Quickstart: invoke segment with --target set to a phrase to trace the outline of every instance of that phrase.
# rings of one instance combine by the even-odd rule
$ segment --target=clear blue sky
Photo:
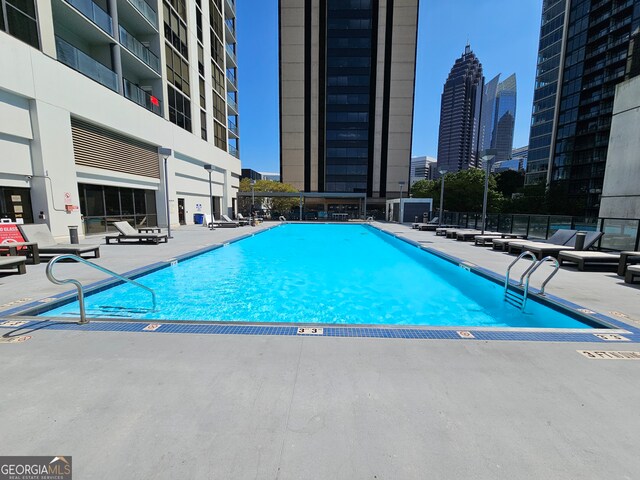
[[[420,9],[413,144],[412,156],[425,155],[436,156],[440,100],[443,85],[453,63],[463,52],[467,39],[482,63],[487,80],[502,72],[502,79],[515,72],[518,84],[518,100],[514,147],[525,146],[528,141],[542,0],[421,0]],[[239,102],[240,106],[241,156],[243,167],[261,171],[279,171],[278,57],[277,0],[237,0]]]

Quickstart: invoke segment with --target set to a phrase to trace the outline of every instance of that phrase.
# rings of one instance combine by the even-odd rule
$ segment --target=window
[[[34,0],[0,0],[0,29],[7,32],[18,39],[27,43],[33,47],[39,48],[39,37]],[[6,17],[3,15],[6,9]]]
[[[206,141],[207,139],[207,121],[206,112],[202,110],[200,111],[201,131],[201,138]]]
[[[218,95],[214,93],[213,96],[213,114],[215,119],[224,124],[226,120],[225,110],[226,104],[223,98]]]
[[[190,100],[181,93],[169,85],[167,88],[168,92],[169,120],[173,123],[190,132],[192,131],[191,122],[191,107]]]
[[[133,189],[129,188],[84,184],[78,184],[81,214],[82,213],[84,220],[86,234],[102,233],[114,230],[113,221],[127,221],[133,225],[148,226],[157,226],[157,217],[155,192],[151,190]]]
[[[214,121],[214,142],[215,146],[225,151],[227,150],[227,141],[226,139],[227,135],[226,128]]]
[[[212,83],[214,91],[218,93],[219,95],[224,96],[225,86],[224,82],[225,80],[223,71],[214,64],[212,64]]]

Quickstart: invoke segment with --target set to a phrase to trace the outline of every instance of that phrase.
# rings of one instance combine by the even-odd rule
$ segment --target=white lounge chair
[[[143,233],[140,231],[148,230],[147,228],[137,229],[133,228],[127,221],[120,221],[113,224],[120,233],[117,235],[106,236],[105,239],[107,244],[111,243],[111,241],[116,241],[118,244],[124,242],[122,241],[136,240],[140,243],[145,242],[153,243],[157,245],[161,242],[168,243],[168,234],[150,233]]]

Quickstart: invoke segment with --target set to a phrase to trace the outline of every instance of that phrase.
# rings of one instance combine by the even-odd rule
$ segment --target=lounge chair
[[[511,250],[522,251],[526,250],[530,251],[536,255],[538,259],[541,259],[548,256],[552,256],[557,258],[561,251],[574,250],[577,236],[573,236],[568,242],[563,245],[552,245],[545,243],[534,243],[526,245],[524,247],[511,243],[509,245],[509,253],[515,253]],[[601,232],[588,232],[585,237],[583,250],[588,250],[602,237],[603,233]]]
[[[245,218],[241,213],[239,213],[236,215],[240,226],[245,226],[250,224],[250,219]]]
[[[62,254],[73,254],[81,257],[83,253],[93,252],[94,258],[100,258],[99,245],[73,244],[62,244],[56,242],[47,225],[43,224],[26,224],[17,226],[24,239],[28,242],[37,242],[39,253],[42,256],[50,256]]]
[[[620,260],[620,253],[613,253],[594,251],[560,251],[558,257],[559,262],[562,266],[565,262],[576,264],[580,271],[585,271],[585,264],[613,264],[610,266],[617,266]]]
[[[233,221],[229,219],[229,221],[223,220],[218,221],[213,217],[209,215],[205,214],[205,225],[210,227],[211,229],[215,229],[216,227],[225,228],[235,228],[240,226],[240,223]]]
[[[476,235],[474,238],[474,244],[477,246],[483,246],[492,245],[493,241],[497,239],[506,239],[521,240],[525,240],[527,236],[521,234],[501,233],[489,234],[485,233],[484,235]]]
[[[222,220],[223,221],[229,223],[233,223],[237,225],[237,226],[241,226],[242,225],[239,221],[235,221],[231,219],[228,215],[222,215],[220,216]]]
[[[632,265],[627,268],[627,269],[625,277],[625,283],[635,283],[636,279],[640,280],[640,265]]]
[[[527,240],[504,238],[506,239],[494,239],[492,243],[492,248],[496,250],[508,250],[509,245],[512,244],[540,243],[546,244],[563,245],[574,237],[577,232],[576,230],[570,230],[562,229],[556,231],[553,235],[546,240],[542,240],[535,242]]]
[[[0,269],[11,268],[17,268],[17,274],[26,274],[26,267],[25,265],[26,261],[26,257],[22,256],[4,256],[0,258]]]
[[[124,242],[131,240],[136,240],[140,243],[145,242],[157,244],[161,242],[168,243],[168,237],[166,234],[152,233],[141,233],[142,228],[138,230],[133,227],[126,221],[120,221],[113,224],[120,233],[119,235],[106,236],[105,239],[107,244],[108,244],[115,240],[118,244]]]
[[[481,231],[474,229],[468,229],[464,228],[466,229],[448,229],[445,234],[446,238],[453,239],[457,239],[457,235],[460,233],[466,233],[481,234]]]
[[[460,231],[462,232],[457,232],[456,236],[456,240],[461,241],[469,241],[473,240],[478,236],[482,235],[482,233],[477,231]],[[484,232],[487,234],[500,235],[498,232]]]
[[[439,217],[434,217],[433,219],[428,222],[416,222],[411,224],[413,230],[414,229],[418,229],[422,226],[437,225],[439,220]]]
[[[640,263],[640,251],[620,251],[620,257],[617,274],[620,276],[625,276],[627,268],[629,264],[633,264]]]

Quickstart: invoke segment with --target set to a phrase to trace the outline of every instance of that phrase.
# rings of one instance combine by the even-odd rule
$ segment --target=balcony
[[[235,44],[226,44],[226,49],[227,53],[233,62],[233,64],[237,66],[237,60],[235,50]]]
[[[143,0],[127,0],[129,4],[133,6],[147,21],[157,28],[158,22],[157,12],[147,3]]]
[[[235,40],[236,39],[235,18],[227,18],[226,20],[225,18],[225,23],[227,32],[231,38]]]
[[[56,47],[58,60],[66,65],[88,77],[117,92],[118,90],[118,78],[116,73],[67,42],[60,37],[56,37]]]
[[[109,14],[91,0],[65,0],[68,4],[72,6],[84,16],[109,35],[113,36],[112,20]]]
[[[231,68],[232,69],[227,68],[229,69],[226,69],[226,76],[228,84],[232,87],[232,90],[237,90],[238,85],[237,84],[237,79],[235,73],[235,69]]]
[[[125,78],[123,81],[124,90],[123,91],[125,97],[142,106],[148,110],[162,117],[162,110],[160,100],[142,89]]]
[[[236,4],[235,0],[226,0],[225,12],[225,16],[230,17],[235,17],[236,5]]]
[[[239,156],[239,152],[238,148],[230,144],[228,146],[228,150],[230,154],[237,158],[241,158]]]
[[[230,97],[232,96],[227,95],[227,103],[230,108],[236,112],[239,113],[239,110],[237,102],[232,98]]]
[[[124,47],[158,74],[160,74],[160,62],[159,58],[125,29],[120,24],[119,28],[120,42]]]
[[[233,134],[236,138],[237,137],[239,136],[239,132],[237,124],[233,122],[229,121],[228,124],[228,128],[229,132]]]

